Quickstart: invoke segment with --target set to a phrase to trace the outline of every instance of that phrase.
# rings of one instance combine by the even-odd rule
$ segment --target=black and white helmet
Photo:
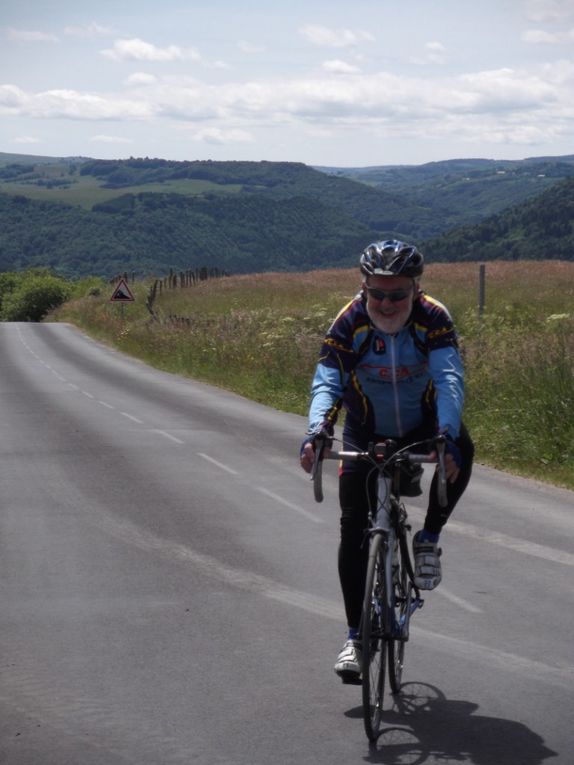
[[[424,258],[415,246],[396,240],[384,240],[386,241],[374,242],[367,246],[361,255],[360,262],[361,272],[367,276],[373,275],[390,276],[403,276],[413,278],[419,277],[423,273]]]

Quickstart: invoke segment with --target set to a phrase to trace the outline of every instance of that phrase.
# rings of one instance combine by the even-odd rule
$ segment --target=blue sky
[[[520,159],[528,156],[574,154],[574,0],[344,0],[285,0],[277,5],[261,0],[97,0],[3,0],[0,9],[0,152],[110,158],[144,156],[180,159],[300,161],[313,165],[350,166],[413,164],[463,157]]]

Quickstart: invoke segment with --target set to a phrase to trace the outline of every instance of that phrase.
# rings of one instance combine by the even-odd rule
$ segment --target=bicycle
[[[362,646],[362,695],[365,730],[370,741],[375,742],[381,732],[386,663],[388,667],[389,683],[393,694],[400,693],[411,616],[425,604],[414,581],[414,574],[407,536],[411,529],[405,507],[400,498],[400,484],[401,466],[407,463],[438,463],[438,498],[441,506],[446,507],[445,436],[438,436],[432,439],[413,443],[401,449],[390,439],[382,443],[371,443],[366,451],[325,451],[332,446],[332,438],[317,438],[315,446],[315,459],[312,475],[316,502],[323,501],[322,482],[322,463],[325,458],[351,461],[362,460],[369,462],[377,472],[377,503],[375,508],[369,507],[369,525],[366,531],[369,547],[368,561],[360,630]],[[436,459],[426,454],[415,453],[414,448],[429,448],[437,453]]]

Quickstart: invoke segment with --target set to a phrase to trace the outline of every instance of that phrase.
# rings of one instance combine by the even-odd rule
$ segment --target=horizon
[[[574,158],[574,153],[570,154],[531,156],[516,159],[484,157],[453,157],[448,159],[417,163],[394,163],[383,165],[313,165],[292,160],[249,160],[233,159],[223,160],[201,159],[173,160],[158,156],[150,157],[125,156],[121,157],[99,157],[80,155],[58,155],[28,154],[21,152],[8,152],[0,151],[0,156],[11,156],[30,160],[77,161],[104,161],[119,162],[131,160],[158,160],[172,162],[248,162],[276,164],[287,163],[303,164],[311,168],[320,170],[324,169],[335,170],[339,169],[348,171],[353,169],[362,170],[384,167],[419,167],[430,164],[437,164],[455,162],[500,162],[557,161]]]

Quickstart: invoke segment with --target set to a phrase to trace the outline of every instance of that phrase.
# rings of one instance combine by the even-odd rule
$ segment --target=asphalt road
[[[387,705],[386,728],[377,748],[369,748],[362,726],[359,687],[341,685],[331,669],[346,634],[336,571],[338,524],[335,464],[326,465],[325,503],[314,504],[310,482],[298,467],[297,453],[305,421],[255,404],[225,392],[150,369],[91,340],[67,325],[0,324],[0,763],[8,765],[249,765],[383,763],[390,765],[457,762],[484,765],[574,764],[574,494],[478,467],[464,499],[443,536],[444,581],[417,615],[407,652],[403,698]],[[417,499],[409,511],[416,528],[422,520],[422,504]]]

